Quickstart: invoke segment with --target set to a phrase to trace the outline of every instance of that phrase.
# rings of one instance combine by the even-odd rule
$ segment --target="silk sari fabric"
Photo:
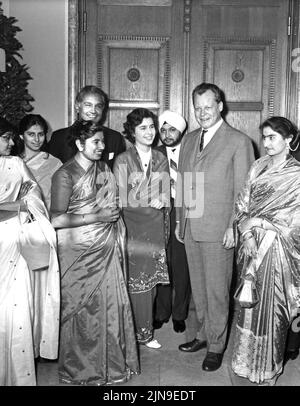
[[[23,200],[27,203],[28,210],[40,227],[50,246],[50,257],[48,253],[49,268],[42,271],[31,271],[20,252],[20,237],[22,230],[22,224],[26,221],[27,213],[21,212],[17,215],[13,212],[8,212],[7,218],[0,221],[0,386],[7,385],[15,386],[36,385],[34,358],[39,356],[50,359],[56,359],[58,355],[59,309],[59,285],[60,281],[56,249],[56,234],[48,219],[48,214],[41,197],[40,189],[22,160],[17,157],[0,157],[0,203],[17,201],[22,182],[31,182],[31,188]]]
[[[55,157],[50,154],[42,151],[25,162],[27,166],[30,170],[37,182],[41,189],[43,198],[45,203],[48,210],[50,209],[51,195],[50,197],[51,185],[51,180],[53,175],[62,165],[61,161]]]
[[[121,203],[128,236],[127,250],[128,260],[128,287],[131,298],[134,294],[132,302],[137,339],[139,343],[147,343],[153,339],[153,302],[156,294],[148,294],[151,290],[156,289],[156,284],[169,284],[169,280],[166,256],[166,244],[169,234],[170,181],[167,158],[159,151],[152,149],[152,155],[147,172],[143,171],[141,161],[137,149],[133,146],[117,157],[114,167],[114,171],[119,188]],[[167,203],[165,208],[159,210],[151,207],[151,200],[162,197],[166,199]]]
[[[237,375],[247,378],[251,381],[260,384],[275,384],[277,378],[282,371],[286,338],[288,329],[292,319],[296,315],[300,302],[300,163],[290,156],[282,164],[271,166],[271,157],[267,156],[256,161],[250,170],[247,182],[236,202],[236,226],[248,217],[259,217],[265,219],[275,227],[276,231],[254,228],[254,234],[258,247],[258,253],[256,258],[248,258],[243,255],[240,242],[238,246],[237,260],[242,278],[251,276],[256,281],[256,285],[260,298],[259,302],[253,309],[241,308],[238,315],[232,363],[233,370]]]
[[[116,223],[108,223],[100,222],[73,228],[58,229],[58,249],[61,272],[62,303],[61,312],[61,330],[59,364],[59,375],[60,381],[69,383],[87,385],[104,385],[127,381],[133,373],[139,373],[139,367],[133,323],[130,304],[126,287],[126,272],[124,255],[125,241],[125,227],[123,221],[120,217]],[[88,214],[107,207],[116,202],[116,183],[113,175],[103,162],[94,162],[89,169],[80,176],[74,176],[77,180],[72,189],[67,212],[75,214]],[[74,170],[80,166],[73,158],[73,165],[65,164],[54,176],[52,188],[56,187],[59,180],[59,172],[63,170]],[[55,196],[52,192],[52,203]]]

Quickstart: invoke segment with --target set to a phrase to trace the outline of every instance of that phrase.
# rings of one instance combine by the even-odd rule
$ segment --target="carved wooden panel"
[[[226,119],[241,130],[245,129],[258,146],[260,143],[260,136],[257,130],[261,122],[265,117],[274,115],[275,77],[275,57],[276,41],[273,39],[258,39],[252,38],[246,39],[234,38],[207,38],[204,43],[203,76],[204,80],[217,84],[225,92],[227,105],[229,113]]]
[[[98,0],[99,5],[116,6],[152,6],[150,7],[157,6],[161,7],[164,6],[168,6],[168,7],[172,6],[172,0]]]
[[[169,38],[165,37],[112,36],[99,36],[98,49],[98,56],[97,60],[98,68],[97,72],[98,86],[104,89],[110,95],[110,107],[108,121],[113,121],[115,125],[122,127],[125,115],[134,108],[139,107],[146,107],[159,114],[160,111],[169,108],[170,100],[170,71]]]

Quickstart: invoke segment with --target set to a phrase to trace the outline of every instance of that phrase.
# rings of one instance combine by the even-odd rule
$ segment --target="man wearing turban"
[[[170,236],[167,248],[168,265],[169,271],[170,285],[159,285],[156,298],[154,328],[159,328],[172,317],[174,330],[179,333],[185,331],[185,320],[187,317],[191,291],[190,284],[187,260],[184,244],[180,243],[175,236],[176,218],[174,203],[176,191],[177,170],[181,141],[186,128],[186,121],[180,114],[166,109],[159,117],[159,122],[160,138],[163,145],[158,148],[168,157],[171,185],[171,201],[170,224]]]

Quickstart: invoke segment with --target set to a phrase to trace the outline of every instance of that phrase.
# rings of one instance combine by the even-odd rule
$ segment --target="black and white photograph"
[[[47,387],[47,391],[88,387],[98,399],[125,402],[178,400],[199,401],[203,387],[246,388],[300,386],[300,0],[0,0],[0,387],[21,388]]]

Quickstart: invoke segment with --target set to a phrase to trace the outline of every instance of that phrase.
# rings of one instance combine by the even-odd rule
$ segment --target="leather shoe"
[[[214,371],[220,368],[221,364],[222,364],[223,354],[221,353],[208,352],[204,360],[202,365],[202,369],[205,371]]]
[[[160,329],[163,325],[163,324],[168,322],[168,320],[154,320],[153,323],[153,329]]]
[[[290,350],[286,351],[284,359],[284,364],[285,364],[290,360],[294,360],[298,357],[299,353],[299,349],[295,350]]]
[[[179,350],[183,351],[184,352],[195,352],[206,347],[206,341],[201,341],[197,339],[195,339],[190,342],[188,342],[184,344],[179,345]]]
[[[186,328],[185,321],[183,320],[173,320],[173,328],[175,332],[179,333],[184,332]]]

